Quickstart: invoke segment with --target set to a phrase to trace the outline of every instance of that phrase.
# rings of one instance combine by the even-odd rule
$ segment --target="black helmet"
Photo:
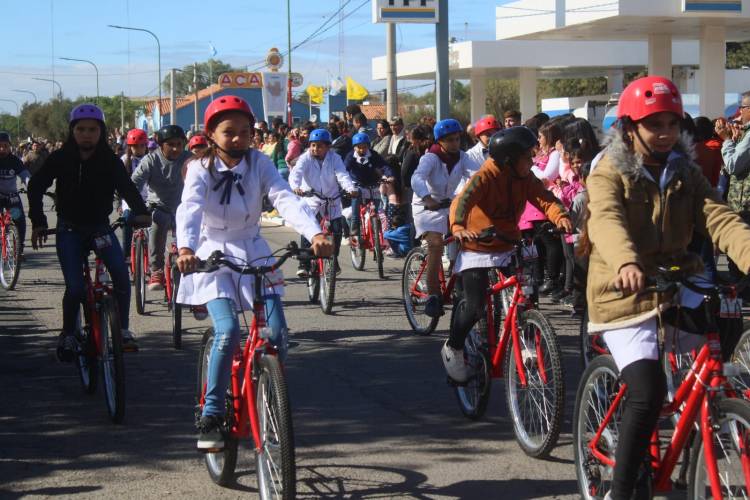
[[[160,145],[169,140],[177,138],[187,141],[187,139],[184,130],[180,126],[176,125],[166,125],[159,129],[157,133],[157,141]]]
[[[0,131],[0,142],[5,142],[9,143],[11,142],[11,138],[9,133],[4,131]]]
[[[517,126],[508,129],[500,130],[491,137],[489,144],[489,154],[495,162],[501,168],[508,164],[515,164],[521,154],[530,149],[538,144],[537,137],[530,129],[524,126]]]

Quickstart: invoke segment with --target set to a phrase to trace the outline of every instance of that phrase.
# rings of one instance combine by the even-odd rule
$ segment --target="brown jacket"
[[[556,224],[564,217],[568,216],[567,211],[558,199],[544,187],[543,182],[530,173],[526,178],[520,178],[510,173],[508,169],[500,169],[490,157],[482,165],[479,171],[471,177],[460,194],[454,198],[450,210],[451,233],[466,229],[478,232],[493,225],[498,234],[512,240],[518,240],[520,236],[518,223],[528,201],[545,213],[550,220]],[[463,247],[469,250],[484,252],[500,252],[512,249],[511,244],[495,238],[492,242],[467,242]]]
[[[659,266],[677,265],[690,272],[702,270],[702,264],[696,255],[686,251],[694,230],[706,234],[744,270],[750,269],[750,228],[722,200],[690,157],[690,145],[683,140],[674,150],[683,156],[671,161],[667,168],[674,172],[662,194],[657,184],[648,178],[640,157],[634,154],[616,134],[605,154],[587,180],[590,215],[588,231],[592,246],[588,273],[587,292],[591,332],[635,325],[656,314],[658,303],[656,295],[624,295],[611,286],[621,267],[630,263],[638,264],[647,275],[653,275]]]

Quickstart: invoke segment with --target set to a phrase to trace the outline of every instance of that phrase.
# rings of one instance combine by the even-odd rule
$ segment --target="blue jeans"
[[[88,254],[88,250],[94,248],[97,254],[101,258],[111,277],[114,296],[118,306],[121,327],[126,330],[129,326],[130,286],[128,270],[125,264],[122,250],[109,224],[83,227],[75,227],[59,221],[56,234],[56,250],[63,274],[65,283],[65,290],[63,298],[63,332],[72,335],[75,331],[77,317],[81,302],[85,300],[85,287],[83,275],[83,257]],[[97,250],[94,245],[94,237],[109,244]]]
[[[213,324],[215,337],[210,354],[203,416],[215,415],[223,417],[226,411],[225,397],[231,376],[231,368],[233,356],[240,345],[240,326],[234,303],[231,299],[219,298],[207,302],[207,308]],[[282,362],[286,359],[288,331],[284,315],[280,296],[275,294],[265,296],[265,304],[267,323],[272,331],[272,337],[268,340],[279,349],[279,358]]]

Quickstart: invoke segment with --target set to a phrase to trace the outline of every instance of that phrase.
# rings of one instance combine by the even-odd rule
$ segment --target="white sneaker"
[[[131,330],[127,329],[122,329],[121,332],[123,350],[126,352],[135,352],[139,350],[138,344],[134,334]]]
[[[450,347],[446,341],[441,351],[441,356],[444,366],[449,377],[456,382],[463,383],[467,381],[471,375],[468,367],[465,362],[463,350],[457,350]]]

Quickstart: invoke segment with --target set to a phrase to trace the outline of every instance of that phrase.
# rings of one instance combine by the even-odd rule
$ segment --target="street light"
[[[161,103],[162,97],[161,82],[161,51],[159,38],[151,31],[146,29],[141,28],[129,27],[117,25],[108,25],[108,27],[119,29],[137,31],[145,32],[153,36],[157,43],[158,55],[158,89],[159,99],[158,104],[160,125],[161,125],[162,115],[161,117],[162,111]]]
[[[96,74],[96,79],[97,99],[97,103],[98,105],[99,95],[99,73],[98,68],[95,63],[91,61],[82,59],[71,58],[65,57],[60,57],[61,60],[74,61],[78,62],[82,62],[90,64],[94,67]]]
[[[17,109],[17,138],[20,138],[20,108],[17,102],[13,100],[5,98],[0,98],[0,101],[9,102],[15,104],[15,105]]]
[[[56,80],[52,79],[44,78],[32,77],[33,80],[51,82],[55,85],[57,85],[59,93],[61,99],[63,94],[61,86]]]
[[[20,93],[25,93],[33,95],[34,100],[35,105],[38,101],[37,97],[35,93],[28,90],[20,89],[12,89],[12,91]]]

